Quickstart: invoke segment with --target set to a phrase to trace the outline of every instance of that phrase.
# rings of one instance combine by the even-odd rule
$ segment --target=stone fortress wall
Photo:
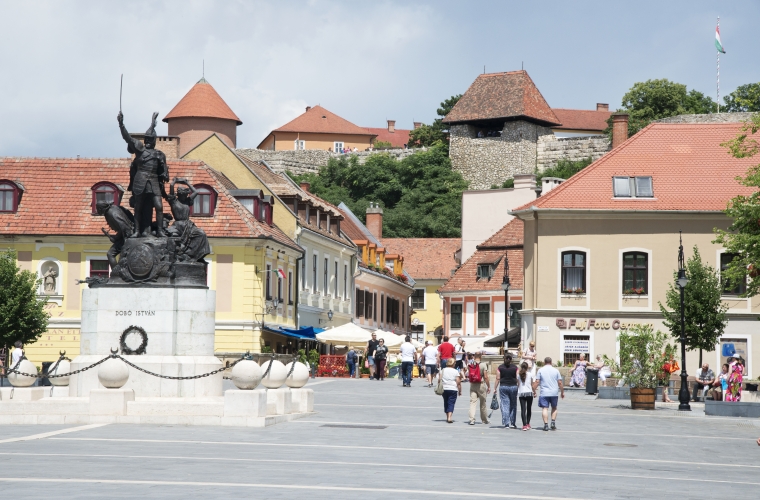
[[[326,165],[331,157],[337,158],[356,155],[360,164],[364,164],[371,155],[382,154],[387,154],[398,160],[405,158],[425,148],[419,149],[399,149],[364,151],[347,154],[336,153],[323,150],[304,150],[282,151],[262,150],[252,149],[236,149],[238,153],[255,161],[265,161],[274,171],[279,173],[289,171],[294,174],[313,173],[318,173],[320,168]]]
[[[499,185],[518,174],[534,173],[555,166],[560,159],[579,160],[591,157],[594,161],[610,150],[610,140],[605,136],[558,138],[551,129],[522,120],[505,122],[500,137],[477,137],[478,128],[467,124],[452,125],[450,129],[450,155],[453,168],[461,173],[470,183],[469,189],[488,189],[494,185]]]

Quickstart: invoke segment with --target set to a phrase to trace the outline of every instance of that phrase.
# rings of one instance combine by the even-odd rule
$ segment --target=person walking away
[[[737,402],[741,401],[741,387],[743,379],[743,363],[740,362],[741,358],[736,358],[732,357],[728,359],[729,369],[729,373],[726,394],[725,392],[724,401],[731,402]]]
[[[401,344],[400,348],[401,360],[402,381],[403,387],[410,387],[414,364],[418,355],[411,341],[410,335],[405,337],[405,342]]]
[[[543,431],[549,431],[549,409],[551,406],[551,431],[557,430],[556,426],[557,410],[559,395],[564,400],[564,388],[560,372],[552,366],[552,358],[546,357],[544,361],[544,366],[538,370],[536,379],[533,383],[533,389],[540,388],[538,405],[542,410],[542,416],[544,424]]]
[[[370,380],[377,379],[377,374],[376,365],[374,357],[375,351],[379,343],[377,339],[376,333],[372,333],[370,342],[369,340],[366,352],[366,357],[368,361],[369,365],[370,375]]]
[[[475,416],[476,408],[479,402],[481,420],[483,424],[489,424],[487,413],[487,395],[491,393],[490,382],[488,372],[481,362],[481,353],[475,353],[469,362],[466,369],[470,387],[469,422],[470,425],[475,425]]]
[[[388,349],[384,343],[384,339],[380,338],[378,342],[378,345],[375,351],[375,364],[378,380],[384,380],[385,376],[385,371]]]
[[[455,347],[449,341],[449,337],[444,335],[443,341],[438,347],[438,351],[441,370],[447,366],[448,359],[453,359],[454,355]]]
[[[536,375],[536,364],[537,356],[535,348],[535,342],[531,341],[528,348],[523,352],[522,356],[522,360],[528,363],[529,367],[534,379]]]
[[[576,360],[572,373],[571,379],[570,386],[581,387],[585,386],[586,374],[585,376],[586,367],[588,363],[585,359],[585,354],[581,353],[580,355],[580,359]]]
[[[427,345],[423,351],[421,356],[424,360],[426,378],[427,376],[428,388],[433,386],[432,378],[438,373],[438,350],[430,342],[426,342]]]
[[[418,375],[418,377],[422,379],[426,378],[425,367],[425,360],[423,355],[422,354],[422,350],[417,357]],[[426,341],[423,350],[429,345],[429,341]]]
[[[511,428],[516,429],[517,384],[517,367],[512,364],[512,356],[508,353],[504,355],[504,363],[498,367],[499,378],[498,383],[498,392],[501,405],[502,423],[506,428]]]
[[[358,356],[354,348],[350,348],[346,356],[347,363],[349,371],[349,377],[352,378],[354,377],[356,369],[356,364]]]
[[[713,371],[709,367],[709,363],[704,363],[700,369],[696,373],[696,377],[692,397],[692,401],[697,402],[698,400],[698,393],[699,389],[702,389],[703,402],[706,400],[709,389],[715,381],[715,376]]]
[[[454,344],[455,350],[455,357],[456,361],[455,368],[461,373],[465,366],[465,362],[464,353],[465,355],[464,346],[464,342],[462,338],[463,337],[459,337],[455,345]]]
[[[530,424],[532,405],[533,400],[535,396],[535,391],[533,388],[534,377],[527,362],[523,361],[520,366],[517,378],[518,386],[517,392],[521,410],[522,430],[527,431],[531,429]]]
[[[446,360],[446,366],[441,371],[440,375],[442,383],[443,389],[444,412],[446,413],[447,423],[454,423],[452,418],[458,394],[460,397],[462,392],[461,383],[461,378],[458,371],[454,368],[455,364],[455,359],[451,357]]]

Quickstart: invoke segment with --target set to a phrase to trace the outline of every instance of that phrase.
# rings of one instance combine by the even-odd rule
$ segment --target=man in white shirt
[[[455,368],[461,372],[465,367],[464,363],[464,359],[465,349],[464,351],[465,341],[460,336],[455,345],[455,357],[456,361]]]
[[[405,342],[400,345],[402,381],[404,387],[410,387],[412,377],[413,367],[416,360],[417,354],[409,336],[405,336]]]
[[[542,410],[542,415],[544,423],[544,432],[549,430],[548,418],[549,414],[549,405],[552,409],[551,414],[551,431],[557,430],[556,425],[557,409],[559,393],[564,400],[564,388],[561,374],[557,369],[552,366],[552,358],[546,357],[544,361],[544,366],[538,370],[537,378],[533,383],[533,390],[540,386],[539,400],[538,405]]]
[[[428,387],[432,387],[432,378],[437,372],[437,361],[438,351],[436,347],[432,345],[429,341],[426,341],[426,346],[422,353],[422,357],[424,358],[425,368],[426,375],[428,383]]]

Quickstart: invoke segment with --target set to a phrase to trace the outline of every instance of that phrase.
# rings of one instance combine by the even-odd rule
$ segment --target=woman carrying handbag
[[[452,357],[447,360],[446,366],[440,373],[435,393],[443,397],[444,409],[447,419],[447,423],[453,423],[452,418],[457,397],[457,395],[461,396],[462,391],[461,384],[461,377],[458,371],[454,368],[456,360]]]

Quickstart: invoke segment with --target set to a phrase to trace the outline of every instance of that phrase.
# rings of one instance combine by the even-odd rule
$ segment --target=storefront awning
[[[506,337],[509,346],[516,346],[520,341],[520,331],[521,331],[519,327],[514,327],[507,332]],[[483,343],[485,347],[503,347],[505,340],[505,334],[501,334]]]
[[[300,340],[317,341],[315,336],[318,331],[323,331],[318,328],[308,327],[299,329],[295,329],[275,327],[274,328],[265,326],[263,330],[265,332],[279,335]]]

